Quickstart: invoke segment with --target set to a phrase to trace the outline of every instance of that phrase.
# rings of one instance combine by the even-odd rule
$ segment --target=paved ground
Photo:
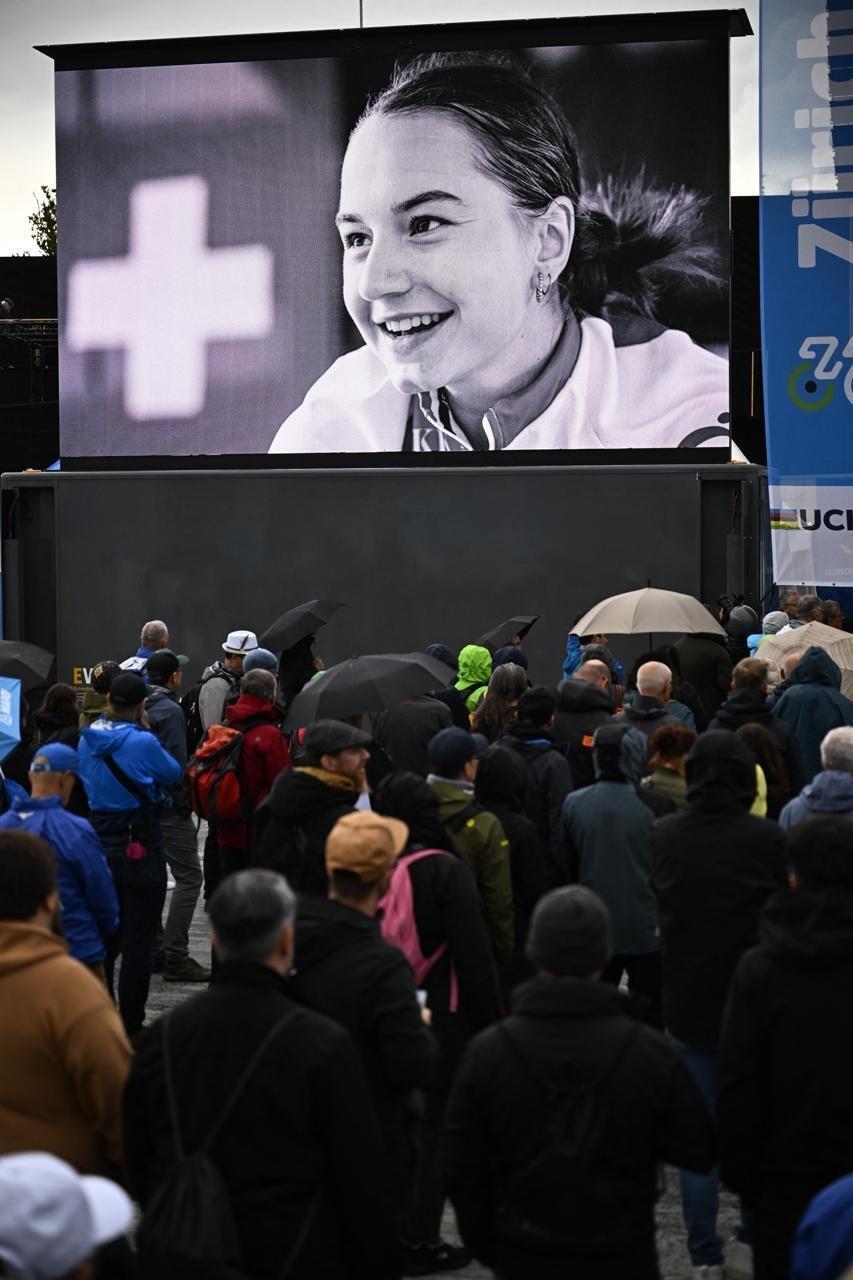
[[[667,1188],[657,1207],[658,1245],[662,1280],[688,1280],[690,1272],[681,1217],[676,1172],[667,1168],[666,1175]],[[152,979],[148,1008],[148,1021],[180,1001],[203,989],[193,984],[165,983],[161,976],[155,975]],[[196,912],[191,932],[191,955],[201,963],[209,965],[210,945],[207,918],[200,906]],[[733,1198],[723,1194],[719,1227],[722,1237],[727,1239],[732,1235],[736,1219],[736,1205]],[[461,1280],[489,1280],[493,1273],[488,1269],[474,1264],[453,1274]],[[445,1237],[458,1243],[452,1211],[448,1209],[445,1222]]]

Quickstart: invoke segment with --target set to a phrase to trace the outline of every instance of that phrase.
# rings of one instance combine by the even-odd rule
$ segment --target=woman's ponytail
[[[659,296],[688,282],[720,285],[715,249],[704,239],[703,214],[706,201],[685,187],[656,189],[644,186],[642,175],[633,180],[610,179],[582,197],[578,208],[575,239],[567,267],[561,279],[570,306],[581,315],[601,316],[609,309],[654,317]]]

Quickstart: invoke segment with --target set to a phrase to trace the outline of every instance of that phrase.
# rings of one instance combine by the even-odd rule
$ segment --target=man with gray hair
[[[817,595],[807,594],[799,597],[797,601],[794,615],[786,626],[782,627],[778,634],[785,634],[793,630],[807,625],[811,622],[822,622],[823,603]],[[783,606],[785,612],[790,615],[790,611],[787,607]]]
[[[843,726],[830,730],[823,739],[820,748],[821,769],[799,794],[784,805],[779,818],[780,825],[787,830],[812,817],[830,815],[853,819],[853,727]]]
[[[166,623],[161,620],[152,620],[144,623],[140,636],[140,645],[135,655],[126,659],[120,663],[121,669],[133,672],[147,678],[147,667],[148,659],[157,651],[169,647],[169,631]]]
[[[640,666],[637,675],[637,691],[630,703],[626,698],[624,709],[615,718],[617,722],[627,722],[644,734],[648,738],[660,725],[683,723],[680,719],[669,712],[666,705],[672,697],[672,673],[669,667],[659,661],[649,661]]]
[[[209,903],[214,945],[220,961],[209,989],[175,1008],[141,1037],[125,1096],[125,1160],[131,1186],[143,1209],[176,1163],[176,1139],[167,1105],[166,1052],[182,1151],[187,1155],[200,1151],[221,1117],[224,1121],[208,1153],[228,1190],[241,1250],[240,1271],[256,1280],[281,1276],[289,1259],[288,1280],[314,1280],[319,1276],[346,1276],[352,1280],[396,1280],[399,1270],[389,1210],[383,1192],[387,1177],[381,1162],[381,1142],[361,1061],[350,1036],[334,1022],[292,1002],[283,978],[293,966],[295,898],[284,878],[271,871],[250,869],[226,878]]]
[[[630,1002],[617,988],[599,981],[611,958],[609,912],[601,899],[588,888],[568,885],[542,897],[532,915],[526,950],[538,974],[514,993],[512,1016],[473,1039],[456,1077],[445,1128],[445,1176],[463,1240],[479,1260],[506,1280],[562,1280],[567,1276],[630,1276],[632,1280],[658,1280],[654,1217],[658,1162],[705,1172],[715,1160],[712,1124],[700,1095],[676,1051],[660,1033],[630,1018]]]

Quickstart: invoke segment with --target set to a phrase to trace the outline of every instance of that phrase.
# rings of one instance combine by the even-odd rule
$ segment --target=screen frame
[[[36,46],[37,51],[53,59],[55,72],[227,62],[331,58],[388,53],[405,57],[424,52],[471,48],[486,49],[727,39],[754,34],[745,9],[715,10],[574,18],[546,18],[391,27],[370,27],[241,35],[183,37],[149,40]],[[240,468],[285,470],[378,469],[434,467],[439,456],[442,469],[490,466],[541,467],[708,465],[732,461],[729,448],[710,447],[681,449],[533,450],[451,452],[438,454],[369,453],[282,454],[60,455],[63,470],[216,470]],[[729,287],[729,426],[732,422],[731,300],[732,267],[730,249],[727,267]],[[725,93],[729,94],[730,67],[727,59]]]

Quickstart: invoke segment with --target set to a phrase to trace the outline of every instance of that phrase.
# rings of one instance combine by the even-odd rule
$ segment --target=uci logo
[[[822,526],[831,531],[838,532],[853,531],[853,509],[829,509],[825,511],[817,510],[800,509],[798,513],[798,524],[801,529],[808,531],[815,531]]]

